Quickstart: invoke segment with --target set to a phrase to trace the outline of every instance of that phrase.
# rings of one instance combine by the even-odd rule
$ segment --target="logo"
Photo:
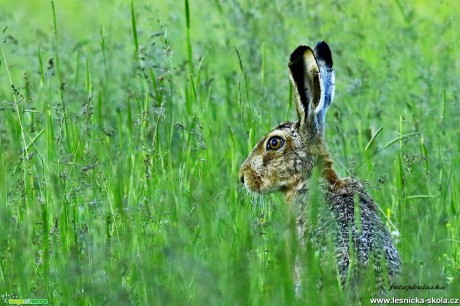
[[[20,298],[14,293],[2,293],[0,296],[4,303],[10,305],[44,305],[48,304],[48,299],[34,299],[28,298],[26,299]]]

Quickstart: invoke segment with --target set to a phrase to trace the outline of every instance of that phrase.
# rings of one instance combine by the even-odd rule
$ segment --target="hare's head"
[[[319,42],[313,51],[309,46],[300,46],[291,54],[288,66],[290,78],[295,95],[298,120],[294,122],[286,122],[281,124],[262,138],[242,165],[239,172],[240,179],[248,190],[261,193],[277,191],[282,191],[291,194],[302,188],[306,179],[310,176],[314,165],[321,161],[324,177],[333,184],[339,180],[331,167],[332,163],[324,142],[324,136],[325,114],[333,99],[334,93],[334,77],[332,56],[328,45],[324,42]]]

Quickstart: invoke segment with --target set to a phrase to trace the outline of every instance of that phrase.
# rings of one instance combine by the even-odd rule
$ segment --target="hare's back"
[[[338,188],[331,187],[326,189],[326,201],[337,230],[337,254],[342,254],[349,257],[350,244],[350,236],[353,241],[353,248],[357,259],[360,264],[367,265],[372,255],[376,270],[381,270],[381,268],[384,264],[391,276],[399,271],[400,261],[399,255],[394,245],[390,235],[385,225],[378,216],[377,207],[374,201],[371,197],[364,189],[360,182],[351,178],[343,179],[343,185]],[[348,262],[350,258],[342,259]]]

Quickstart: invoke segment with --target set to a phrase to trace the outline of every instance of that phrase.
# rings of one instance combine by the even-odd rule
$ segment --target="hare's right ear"
[[[325,117],[327,110],[329,106],[332,102],[334,97],[335,89],[335,77],[333,67],[333,63],[331,51],[329,47],[326,42],[322,41],[315,46],[314,53],[319,67],[322,84],[322,104],[318,105],[317,110],[316,108],[318,126],[321,133],[324,133]]]
[[[295,96],[297,111],[299,119],[298,123],[301,132],[315,135],[319,132],[317,118],[315,111],[319,105],[323,105],[322,96],[322,85],[320,71],[313,50],[307,46],[300,46],[290,55],[290,61],[288,65],[290,74],[290,78]]]

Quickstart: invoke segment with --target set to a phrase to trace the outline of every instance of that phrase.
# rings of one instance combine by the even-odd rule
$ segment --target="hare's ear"
[[[296,99],[297,111],[299,119],[300,131],[311,133],[314,135],[318,132],[318,126],[315,111],[318,107],[318,106],[323,104],[322,99],[322,85],[320,72],[313,50],[307,46],[299,46],[291,55],[289,65],[290,78]]]
[[[335,77],[333,67],[333,63],[331,51],[329,47],[326,42],[322,41],[317,44],[314,50],[314,52],[320,72],[322,85],[322,97],[321,102],[315,110],[317,116],[318,130],[322,133],[324,133],[325,117],[327,110],[329,106],[332,102],[334,97],[335,87]]]

